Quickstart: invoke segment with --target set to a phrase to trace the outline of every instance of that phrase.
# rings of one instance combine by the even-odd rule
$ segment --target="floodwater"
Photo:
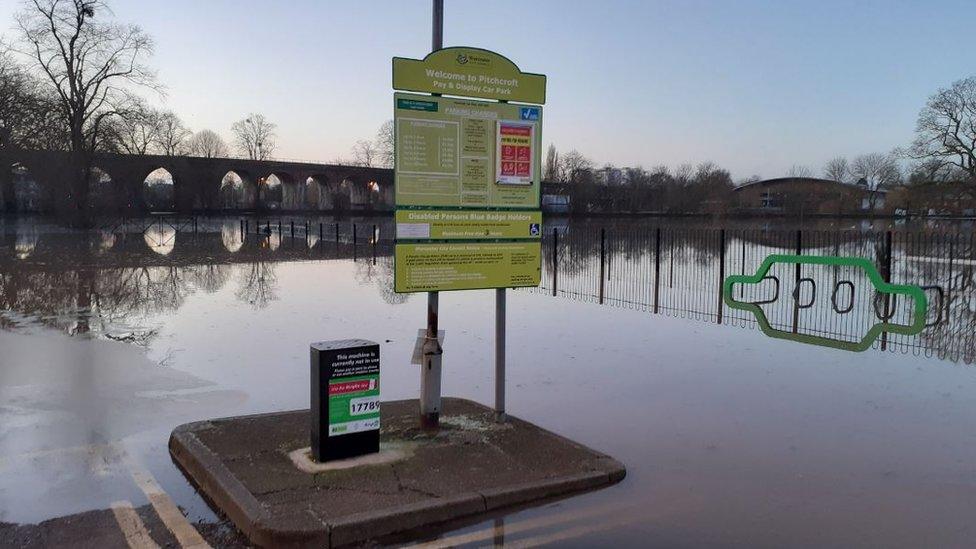
[[[421,533],[419,540],[444,545],[503,543],[511,545],[721,547],[971,546],[976,530],[969,513],[976,498],[976,374],[964,361],[900,352],[850,352],[767,338],[758,330],[722,325],[689,313],[686,318],[559,293],[555,298],[544,290],[508,292],[508,412],[618,458],[629,469],[625,481],[611,488],[468,525]],[[308,343],[322,339],[367,338],[382,343],[382,399],[417,398],[420,372],[409,364],[416,331],[425,321],[425,296],[392,294],[388,219],[341,220],[336,244],[334,219],[310,219],[309,232],[292,239],[287,219],[279,236],[241,235],[238,219],[201,219],[195,235],[187,222],[108,226],[87,235],[64,231],[30,219],[4,223],[0,282],[0,523],[29,524],[129,502],[138,507],[148,502],[147,477],[197,524],[220,522],[171,462],[166,445],[170,431],[179,424],[209,418],[308,407]],[[443,293],[440,324],[446,331],[443,394],[493,403],[493,291]],[[601,221],[559,222],[564,234],[594,231]],[[613,281],[625,276],[623,255],[610,258]]]

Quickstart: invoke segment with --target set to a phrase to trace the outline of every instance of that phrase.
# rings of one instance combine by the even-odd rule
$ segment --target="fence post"
[[[952,291],[954,278],[953,275],[953,260],[954,256],[956,235],[954,233],[949,241],[948,272],[948,279],[946,288],[945,313],[945,320],[949,326],[952,298]]]
[[[657,227],[655,233],[655,273],[654,292],[653,311],[656,315],[659,311],[659,300],[660,278],[660,262],[661,240],[661,231],[660,227]]]
[[[281,237],[282,231],[282,223],[280,219],[279,218],[278,225],[278,233],[279,237]]]
[[[336,252],[336,256],[337,258],[339,254],[340,236],[340,228],[339,223],[335,223],[335,238]]]
[[[797,294],[793,301],[793,312],[792,333],[798,333],[799,311],[799,295]],[[796,232],[796,255],[802,255],[802,229],[798,229]],[[799,263],[797,263],[795,269],[794,292],[798,288],[801,277],[801,267]]]
[[[352,227],[352,236],[353,252],[353,256],[354,262],[357,258],[358,253],[357,246],[357,227],[354,221]]]
[[[604,281],[605,265],[605,228],[601,228],[600,235],[600,259],[599,282],[599,304],[604,304],[604,293],[605,285]]]
[[[740,232],[741,244],[741,250],[740,275],[745,275],[746,251],[746,243],[745,239]],[[740,290],[739,294],[740,300],[744,295],[744,284],[739,285]]]
[[[291,238],[294,239],[295,237],[295,231],[294,220],[290,221],[290,228]]]
[[[324,232],[324,225],[321,221],[319,224],[319,241],[323,240]]]
[[[719,269],[718,292],[718,309],[717,318],[718,324],[722,324],[723,320],[724,302],[722,292],[723,283],[725,278],[726,241],[726,234],[724,228],[720,230],[719,237]]]
[[[373,265],[376,265],[376,250],[378,238],[377,226],[374,224],[372,228],[372,261]]]
[[[557,296],[557,285],[558,263],[558,233],[557,228],[553,227],[553,245],[552,260],[553,268],[552,279],[552,296]]]
[[[885,242],[883,252],[883,262],[881,271],[882,277],[885,282],[891,282],[892,256],[892,233],[890,230],[885,233]],[[884,293],[884,314],[885,318],[882,322],[887,322],[891,315],[890,306],[890,294]],[[881,333],[881,351],[887,350],[888,339],[886,330]]]

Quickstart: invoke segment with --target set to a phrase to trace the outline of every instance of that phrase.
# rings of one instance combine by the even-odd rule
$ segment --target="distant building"
[[[596,170],[595,175],[597,182],[602,185],[609,186],[618,186],[627,183],[627,172],[628,168],[619,168],[611,166],[606,166],[603,168]]]
[[[548,213],[569,213],[571,210],[571,197],[566,183],[545,181],[542,183],[541,196],[541,211]]]
[[[866,185],[845,183],[832,180],[806,177],[784,177],[748,183],[735,188],[734,193],[737,210],[742,213],[791,213],[832,214],[875,213],[884,211],[887,191],[883,189],[871,189]]]

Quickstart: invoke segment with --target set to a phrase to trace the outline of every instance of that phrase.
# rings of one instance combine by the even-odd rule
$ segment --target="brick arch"
[[[221,209],[254,209],[257,199],[257,192],[256,181],[252,173],[248,170],[239,167],[228,169],[219,175],[219,184],[218,199]],[[232,174],[236,175],[241,181],[240,196],[235,198],[232,206],[229,200],[229,194],[226,179]]]
[[[335,193],[337,190],[337,185],[331,176],[322,172],[312,172],[305,177],[304,185],[305,187],[305,208],[318,211],[334,209],[335,199]]]

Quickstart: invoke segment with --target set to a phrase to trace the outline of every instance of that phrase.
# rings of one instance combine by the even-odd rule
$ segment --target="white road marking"
[[[119,501],[111,504],[111,508],[118,524],[128,544],[131,549],[159,549],[159,547],[150,536],[143,522],[129,501]]]
[[[159,485],[153,476],[132,459],[128,454],[124,453],[123,458],[136,484],[144,493],[162,521],[184,549],[199,549],[210,548],[210,546],[189,522],[172,500]]]

